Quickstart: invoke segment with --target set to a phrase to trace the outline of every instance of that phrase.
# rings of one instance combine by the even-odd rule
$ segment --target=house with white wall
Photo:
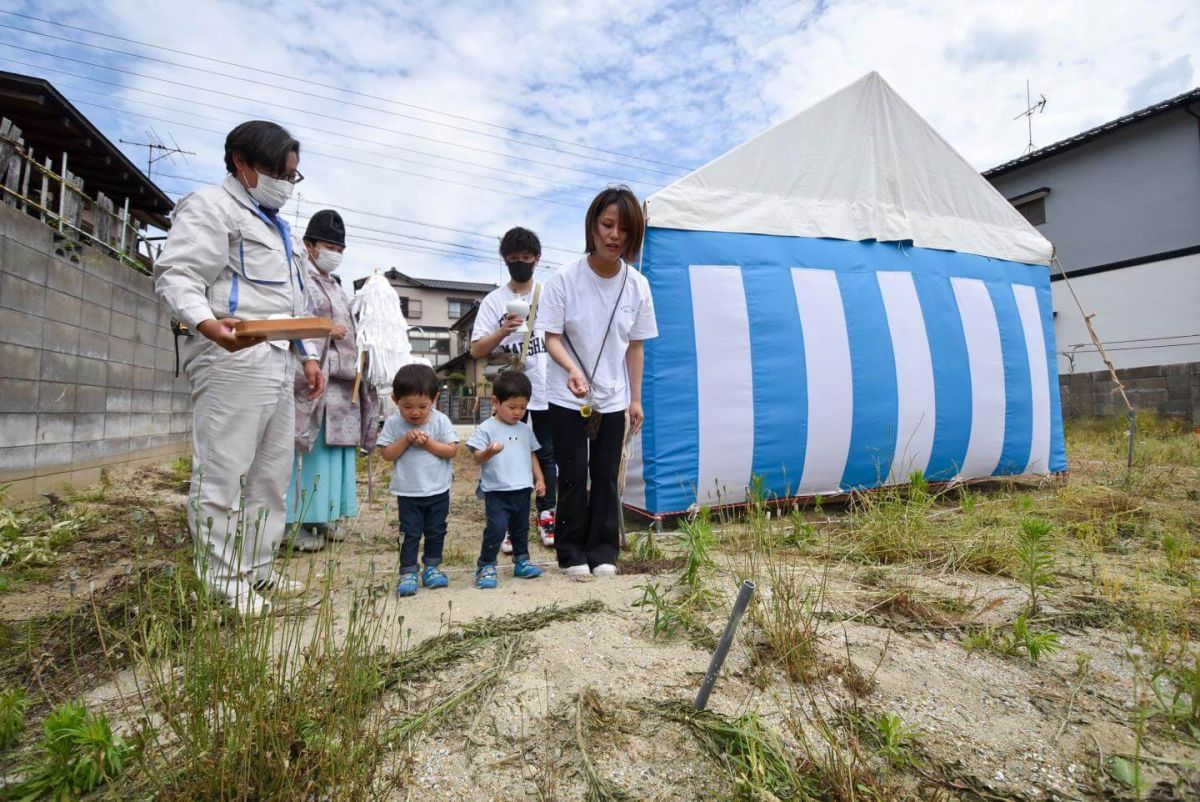
[[[1067,285],[1066,278],[1092,322],[1135,406],[1165,415],[1189,418],[1200,425],[1200,87],[1042,148],[982,173],[1054,245],[1059,263],[1051,269],[1058,365],[1067,414],[1108,414],[1119,411],[1110,378]]]

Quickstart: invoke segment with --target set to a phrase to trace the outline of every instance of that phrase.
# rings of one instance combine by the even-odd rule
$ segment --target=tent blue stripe
[[[1023,473],[1029,461],[1032,444],[1032,393],[1028,354],[1022,324],[1010,284],[990,280],[986,285],[996,314],[1003,357],[1005,388],[1005,418],[1004,441],[994,475],[1007,475]]]
[[[1051,401],[1051,470],[1066,470],[1048,271],[1045,267],[890,243],[860,242],[652,228],[647,232],[644,271],[652,284],[661,337],[648,343],[645,397],[647,420],[643,449],[648,511],[660,513],[685,510],[694,500],[694,487],[699,478],[695,335],[689,265],[740,265],[750,314],[751,366],[755,394],[753,471],[767,478],[767,490],[781,494],[797,483],[802,469],[807,405],[803,349],[791,287],[784,284],[791,267],[836,269],[846,302],[854,375],[855,415],[850,459],[844,478],[849,485],[875,484],[886,472],[896,437],[896,394],[893,356],[875,271],[902,270],[912,272],[928,333],[935,386],[936,426],[928,475],[931,479],[951,479],[962,464],[970,437],[972,406],[969,366],[962,326],[949,278],[976,278],[1005,289],[1000,296],[989,286],[1001,328],[1009,409],[1001,462],[1019,463],[1028,456],[1032,432],[1028,358],[1010,284],[1035,286],[1046,339]],[[858,282],[870,281],[871,294],[864,299]]]
[[[1043,282],[1038,283],[1036,292],[1045,342],[1045,351],[1048,363],[1048,375],[1050,383],[1051,423],[1049,470],[1053,472],[1066,471],[1068,467],[1064,436],[1061,401],[1057,365],[1057,354],[1053,321],[1052,294],[1048,275]]]
[[[926,475],[930,480],[949,480],[956,475],[964,460],[970,436],[972,412],[972,395],[967,346],[952,287],[947,277],[913,274],[928,336],[935,387],[936,425],[930,460]]]
[[[643,465],[647,508],[653,512],[672,512],[686,510],[695,501],[695,488],[699,479],[698,442],[697,362],[689,272],[689,265],[693,263],[684,249],[689,243],[676,237],[662,237],[663,230],[649,229],[642,268],[651,285],[660,336],[647,342],[643,398],[647,421],[643,436]]]
[[[894,355],[881,291],[874,272],[838,272],[839,285],[845,311],[852,367],[853,389],[853,421],[848,458],[841,485],[844,490],[879,485],[888,475],[895,449],[898,425],[898,393]]]
[[[754,435],[752,469],[754,475],[763,478],[765,487],[778,495],[792,495],[800,480],[807,441],[807,388],[803,338],[790,269],[785,266],[765,266],[756,264],[742,269],[750,331],[751,357],[754,399]]]

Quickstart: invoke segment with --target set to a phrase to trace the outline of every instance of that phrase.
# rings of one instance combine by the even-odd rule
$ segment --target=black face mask
[[[519,284],[527,282],[532,278],[535,266],[535,262],[507,261],[506,265],[513,281]]]

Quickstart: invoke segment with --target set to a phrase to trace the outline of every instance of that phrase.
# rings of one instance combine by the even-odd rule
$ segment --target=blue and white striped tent
[[[825,495],[906,481],[915,470],[934,480],[1059,472],[1067,469],[1057,380],[1048,264],[1052,246],[874,72],[817,105],[731,151],[649,198],[642,269],[652,286],[661,336],[647,345],[644,398],[648,424],[632,446],[624,502],[646,513],[669,514],[700,504],[741,503],[753,477],[761,477],[766,491],[779,497]]]

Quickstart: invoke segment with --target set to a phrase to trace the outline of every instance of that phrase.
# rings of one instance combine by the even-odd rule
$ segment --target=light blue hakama
[[[303,524],[327,524],[356,515],[356,464],[358,447],[352,446],[330,446],[326,444],[325,427],[324,422],[311,452],[294,456],[292,476],[287,489],[287,521],[290,525],[301,519]],[[297,473],[301,478],[297,497]]]

